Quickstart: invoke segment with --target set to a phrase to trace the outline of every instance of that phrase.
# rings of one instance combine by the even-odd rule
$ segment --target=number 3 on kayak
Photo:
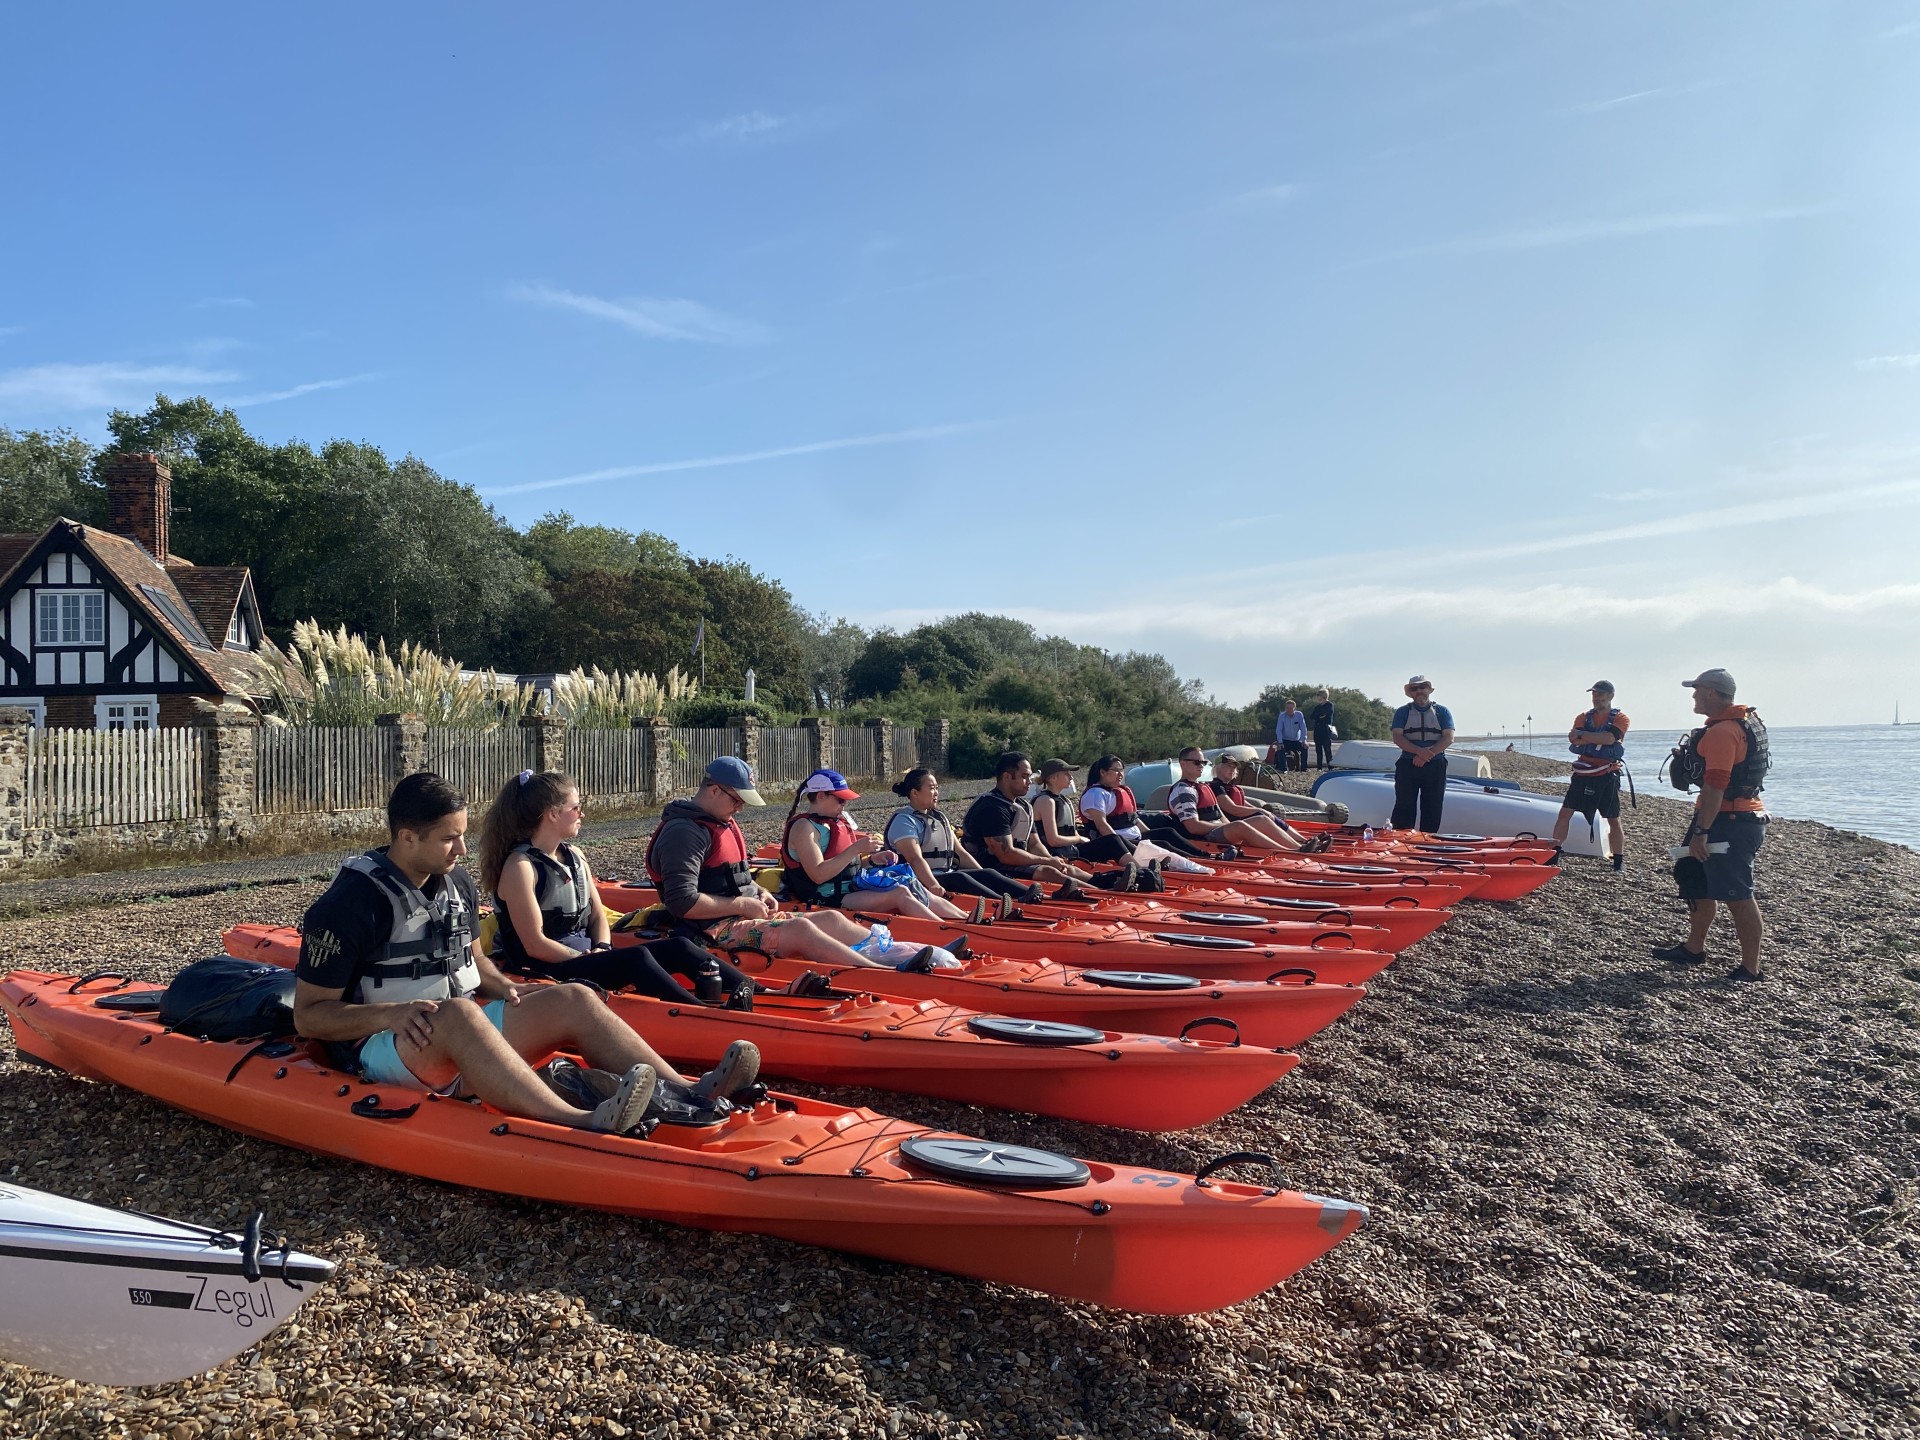
[[[1163,1188],[1176,1186],[1180,1183],[1180,1177],[1155,1174],[1151,1173],[1143,1173],[1133,1177],[1133,1184],[1150,1184]]]

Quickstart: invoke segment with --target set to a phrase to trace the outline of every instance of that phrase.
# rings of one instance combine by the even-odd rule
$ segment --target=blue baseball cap
[[[802,791],[806,794],[831,794],[848,801],[860,798],[857,792],[853,791],[844,776],[836,770],[823,768],[812,772],[803,784]]]
[[[756,788],[751,769],[744,760],[731,756],[722,756],[711,762],[704,772],[704,780],[736,792],[747,806],[761,806],[765,803]]]

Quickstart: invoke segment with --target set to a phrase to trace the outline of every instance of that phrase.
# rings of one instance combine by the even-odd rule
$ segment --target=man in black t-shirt
[[[506,1113],[581,1128],[622,1133],[643,1120],[658,1078],[682,1079],[588,987],[571,985],[521,987],[504,976],[483,953],[475,937],[478,893],[459,861],[466,852],[466,798],[437,775],[419,773],[403,778],[387,803],[391,844],[347,863],[304,917],[294,1007],[295,1027],[302,1036],[323,1041],[371,1081],[448,1093],[470,1093]],[[558,1050],[580,1054],[589,1065],[620,1077],[614,1094],[590,1110],[567,1104],[532,1070],[527,1057],[544,1057]]]
[[[1006,752],[997,761],[995,787],[974,800],[962,821],[962,842],[984,866],[1022,881],[1059,883],[1056,899],[1085,899],[1082,884],[1092,878],[1092,873],[1058,859],[1035,846],[1033,809],[1025,797],[1034,771],[1028,756],[1019,752]]]

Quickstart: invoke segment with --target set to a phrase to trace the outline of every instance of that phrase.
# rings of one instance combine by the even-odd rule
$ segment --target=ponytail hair
[[[1088,785],[1092,786],[1096,784],[1100,775],[1110,768],[1121,763],[1121,757],[1113,754],[1106,754],[1097,758],[1090,766],[1088,772]]]
[[[548,810],[566,803],[568,792],[578,790],[574,781],[563,772],[523,770],[506,782],[483,817],[479,859],[481,890],[493,894],[507,858],[516,846],[529,840]]]
[[[928,767],[918,766],[907,771],[901,780],[891,787],[893,793],[903,798],[910,798],[911,794],[923,786],[935,774]]]

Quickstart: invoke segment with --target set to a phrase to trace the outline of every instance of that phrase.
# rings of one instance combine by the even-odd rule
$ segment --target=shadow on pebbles
[[[1724,982],[1733,940],[1723,924],[1709,965],[1668,968],[1647,950],[1678,936],[1682,915],[1657,856],[1685,822],[1675,801],[1646,798],[1630,816],[1627,873],[1576,860],[1543,892],[1513,905],[1475,905],[1391,966],[1359,1008],[1307,1044],[1298,1070],[1243,1111],[1194,1133],[1149,1137],[872,1092],[844,1098],[946,1127],[1118,1161],[1187,1167],[1231,1149],[1272,1151],[1299,1186],[1368,1203],[1372,1221],[1332,1255],[1261,1298],[1209,1317],[1143,1318],[751,1236],[722,1236],[463,1191],[254,1142],[116,1090],[21,1065],[0,1031],[0,1176],[82,1198],[226,1225],[264,1207],[274,1228],[343,1267],[297,1318],[233,1364],[186,1384],[114,1392],[0,1365],[0,1434],[29,1436],[706,1436],[1902,1436],[1920,1434],[1920,1093],[1920,855],[1811,823],[1775,822],[1761,864],[1772,978],[1759,986]],[[58,970],[114,966],[153,980],[216,946],[219,927],[244,920],[292,921],[320,886],[266,888],[0,923],[0,963]],[[602,872],[638,870],[640,845],[595,847]]]

